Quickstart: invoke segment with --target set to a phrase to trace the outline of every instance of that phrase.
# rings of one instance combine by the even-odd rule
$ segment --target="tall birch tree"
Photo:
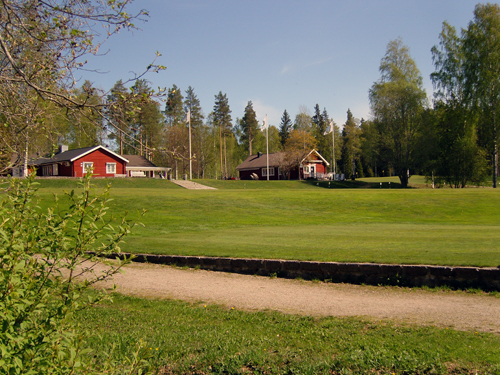
[[[491,155],[493,187],[497,188],[498,166],[498,146],[500,134],[500,6],[496,4],[478,4],[474,11],[474,18],[469,24],[467,29],[463,34],[463,41],[465,64],[464,68],[465,86],[465,95],[471,106],[478,109],[481,114],[479,133],[480,140]]]
[[[381,74],[380,80],[374,83],[369,91],[369,97],[372,113],[380,125],[381,135],[381,140],[390,151],[390,162],[400,180],[402,187],[407,187],[411,171],[416,163],[414,154],[422,113],[427,103],[427,99],[421,74],[416,65],[415,61],[411,58],[408,47],[404,45],[400,38],[389,42],[385,55],[382,59],[379,69]]]

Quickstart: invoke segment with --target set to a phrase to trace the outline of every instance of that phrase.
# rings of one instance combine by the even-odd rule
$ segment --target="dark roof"
[[[43,161],[58,162],[70,161],[74,158],[79,156],[80,155],[84,154],[93,149],[97,147],[95,146],[91,147],[89,147],[70,150],[55,155],[51,158],[44,158],[38,159]],[[35,163],[37,162],[36,160]]]
[[[157,167],[151,161],[147,160],[144,156],[136,155],[121,155],[128,160],[127,167]]]
[[[126,161],[124,157],[116,154],[102,146],[91,146],[93,147],[88,147],[70,150],[54,155],[52,158],[41,158],[33,161],[31,164],[36,166],[38,165],[55,163],[69,161],[73,161],[83,156],[88,153],[98,149],[102,149]]]
[[[246,160],[236,167],[237,170],[250,170],[267,167],[267,159],[266,154],[261,154],[259,155],[253,155],[249,156]],[[278,152],[269,154],[269,167],[278,167],[285,154],[284,152]],[[313,150],[308,153],[303,155],[302,158],[304,159],[308,158],[313,154],[317,155],[326,165],[330,164],[315,150]]]
[[[48,158],[39,158],[32,161],[28,161],[28,164],[32,165],[37,166],[44,164],[51,163],[52,161],[52,159]]]
[[[22,164],[22,163],[24,159],[24,154],[20,154],[13,152],[10,156],[10,163],[11,165]],[[38,153],[35,153],[28,155],[28,163],[31,165],[33,161],[40,159],[40,155]]]
[[[249,156],[246,160],[236,167],[237,170],[254,169],[263,168],[267,167],[267,154],[261,154],[259,155],[253,155]],[[284,154],[285,153],[280,152],[274,153],[269,154],[269,166],[274,167],[278,166]]]

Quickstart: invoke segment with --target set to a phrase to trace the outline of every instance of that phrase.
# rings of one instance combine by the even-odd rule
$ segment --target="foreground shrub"
[[[62,209],[56,196],[54,206],[44,211],[37,204],[35,193],[37,184],[32,177],[22,180],[13,179],[5,190],[0,212],[0,374],[37,374],[41,373],[62,374],[101,372],[121,372],[121,364],[111,363],[99,368],[92,360],[89,349],[85,347],[84,334],[75,323],[73,314],[103,300],[106,296],[98,292],[87,293],[89,287],[112,276],[129,260],[117,261],[98,268],[107,254],[120,252],[120,243],[135,224],[127,221],[124,217],[117,221],[107,215],[109,185],[99,194],[93,194],[89,176],[81,181],[81,193],[66,192],[70,208]],[[139,349],[137,355],[128,362],[127,373],[140,372],[142,361]]]

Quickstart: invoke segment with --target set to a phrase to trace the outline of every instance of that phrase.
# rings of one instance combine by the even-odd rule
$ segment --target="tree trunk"
[[[497,128],[496,113],[494,110],[493,115],[493,188],[497,188],[497,183],[498,163],[498,133]]]
[[[223,151],[222,146],[223,148],[222,141],[222,130],[221,126],[222,126],[220,123],[219,128],[219,140],[220,158],[220,165],[221,177],[221,181],[223,178]]]
[[[408,183],[409,179],[407,174],[406,171],[401,172],[403,173],[400,172],[398,177],[400,178],[400,181],[402,188],[406,188],[408,187]]]
[[[497,182],[498,162],[498,143],[496,139],[494,141],[493,161],[493,188],[496,188],[497,186]]]
[[[227,159],[226,142],[226,138],[224,134],[224,179],[227,179]]]
[[[123,155],[123,134],[120,128],[120,155]]]

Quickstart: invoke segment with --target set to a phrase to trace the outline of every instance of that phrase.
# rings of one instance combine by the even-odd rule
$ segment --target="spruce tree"
[[[200,101],[195,93],[193,87],[189,86],[185,93],[186,95],[184,101],[184,106],[190,111],[191,127],[194,129],[200,128],[203,124],[204,117],[201,106]]]
[[[361,143],[360,139],[361,131],[357,121],[352,114],[349,108],[347,114],[347,119],[342,132],[343,143],[341,164],[346,177],[349,177],[355,180],[357,171],[356,170],[361,150]]]
[[[320,108],[318,104],[316,104],[315,109],[315,113],[312,119],[314,127],[313,128],[313,134],[317,141],[317,151],[324,156],[328,154],[331,149],[329,138],[326,134],[329,126],[329,117],[325,107],[322,114],[320,111]]]
[[[254,141],[257,137],[259,133],[259,126],[253,106],[252,100],[248,102],[245,108],[244,115],[240,122],[241,127],[242,131],[241,139],[246,149],[248,149],[249,155],[252,155],[252,145]]]
[[[180,89],[174,84],[168,91],[167,100],[164,113],[166,118],[167,125],[174,126],[181,125],[185,124],[185,112],[183,106],[183,97]]]
[[[285,109],[282,116],[279,130],[280,142],[283,149],[285,146],[286,142],[290,136],[290,133],[292,129],[292,122],[290,117],[286,109]]]

